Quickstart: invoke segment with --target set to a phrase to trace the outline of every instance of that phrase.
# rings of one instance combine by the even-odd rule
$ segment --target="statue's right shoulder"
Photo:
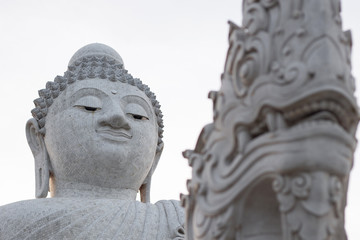
[[[0,207],[0,239],[13,239],[19,232],[23,230],[26,225],[28,225],[29,221],[34,221],[32,220],[38,218],[42,215],[44,215],[44,211],[46,211],[45,206],[41,208],[41,204],[45,202],[40,200],[26,200],[4,205]]]
[[[26,200],[4,205],[0,207],[0,240],[7,239],[24,239],[32,232],[42,229],[48,222],[58,218],[66,213],[66,208],[64,208],[64,202],[68,201],[55,201],[53,199],[45,198],[42,199],[38,199]]]

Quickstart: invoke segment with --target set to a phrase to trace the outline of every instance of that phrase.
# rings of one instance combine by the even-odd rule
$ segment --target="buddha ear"
[[[161,144],[157,146],[157,150],[155,155],[153,164],[148,174],[140,188],[140,199],[142,203],[150,202],[150,196],[151,178],[153,173],[158,163],[161,156],[164,145],[164,143],[161,143]]]
[[[33,154],[35,163],[35,192],[36,198],[46,198],[49,190],[49,185],[50,163],[48,153],[46,149],[43,133],[42,135],[37,121],[33,118],[28,120],[26,127],[26,135],[29,146]]]

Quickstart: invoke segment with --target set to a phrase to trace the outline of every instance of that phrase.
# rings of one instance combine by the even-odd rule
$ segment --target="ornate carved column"
[[[353,162],[353,155],[356,145],[355,133],[359,118],[359,113],[354,94],[354,79],[351,73],[350,53],[352,45],[351,32],[342,30],[340,0],[243,0],[243,28],[230,23],[229,46],[220,90],[209,94],[214,103],[214,119],[212,123],[204,127],[195,149],[183,152],[193,169],[192,178],[188,183],[189,195],[182,198],[187,214],[187,239],[296,240],[345,240],[344,213],[349,175]]]

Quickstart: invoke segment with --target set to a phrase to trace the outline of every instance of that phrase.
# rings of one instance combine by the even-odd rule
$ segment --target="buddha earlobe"
[[[40,133],[40,129],[37,122],[34,118],[28,120],[26,127],[26,135],[29,146],[33,154],[35,163],[35,192],[36,198],[44,198],[47,196],[49,189],[49,181],[50,169],[49,165],[50,163],[48,153],[46,148],[43,135]]]
[[[145,203],[150,202],[150,195],[151,181],[152,175],[154,171],[157,166],[159,160],[161,156],[164,145],[163,141],[162,143],[157,146],[157,150],[155,155],[153,164],[148,174],[143,183],[140,187],[140,196],[141,202]]]

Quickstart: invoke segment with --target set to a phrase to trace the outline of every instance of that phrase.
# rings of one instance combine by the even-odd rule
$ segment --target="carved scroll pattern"
[[[351,73],[350,53],[352,44],[350,33],[341,31],[340,0],[319,0],[315,1],[297,0],[243,0],[243,27],[239,27],[230,22],[229,47],[220,90],[208,95],[213,100],[214,122],[204,127],[195,149],[184,153],[193,169],[192,179],[188,181],[189,196],[182,195],[183,203],[187,210],[187,223],[186,234],[188,239],[247,239],[242,233],[244,198],[261,179],[274,176],[279,176],[273,181],[283,219],[283,239],[343,239],[345,235],[343,228],[344,197],[346,193],[346,182],[352,163],[352,155],[357,141],[353,138],[358,121],[358,115],[356,101],[353,95],[355,88],[354,79]],[[316,121],[309,123],[301,123],[311,113],[330,109],[341,108],[346,116],[338,125],[327,122]],[[311,146],[323,146],[319,136],[330,140],[333,151],[346,152],[347,156],[336,154],[330,159],[326,157],[318,158],[324,152]],[[326,196],[322,202],[327,209],[321,217],[314,206],[312,194],[315,190],[323,191]],[[305,219],[313,219],[320,226],[317,238],[310,238],[311,226]],[[324,179],[322,186],[314,184],[314,178]],[[330,162],[344,167],[332,170]],[[328,130],[334,134],[329,136]],[[315,175],[314,171],[322,172]],[[290,111],[296,107],[296,111]]]
[[[339,223],[343,222],[343,219],[338,219],[343,216],[342,209],[344,195],[343,182],[336,176],[332,176],[327,173],[321,172],[306,173],[302,172],[292,176],[288,175],[282,176],[278,175],[273,183],[273,189],[276,191],[278,200],[280,204],[280,210],[283,214],[284,224],[283,224],[285,239],[293,240],[298,239],[306,240],[315,239],[343,239],[344,233],[339,231]]]

